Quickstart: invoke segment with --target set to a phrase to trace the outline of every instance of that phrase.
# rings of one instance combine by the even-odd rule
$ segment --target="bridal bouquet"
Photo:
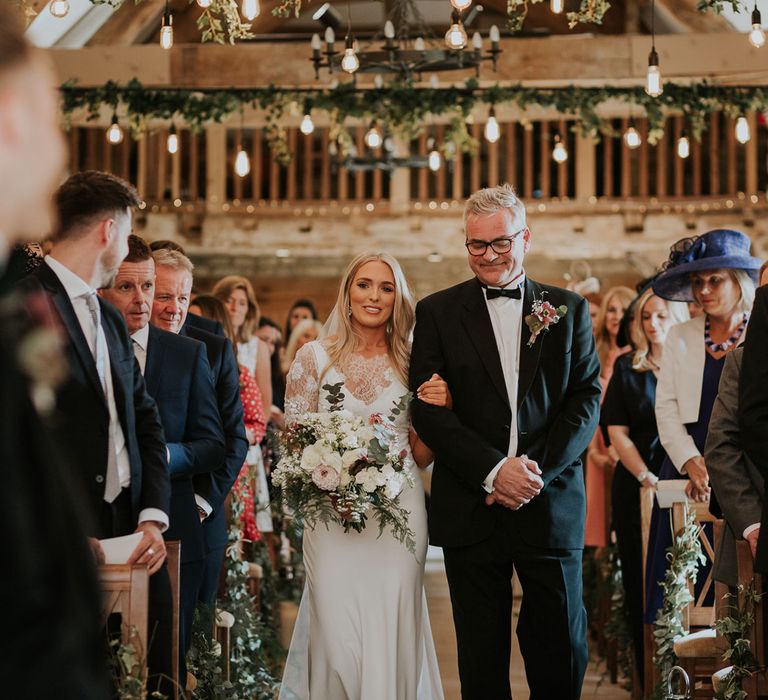
[[[340,408],[343,397],[340,384],[323,386],[330,394],[331,411],[323,413],[304,413],[285,429],[282,440],[282,457],[272,476],[272,483],[282,489],[284,502],[312,528],[318,522],[335,522],[343,526],[345,532],[363,530],[370,515],[378,521],[379,535],[388,527],[394,537],[411,551],[415,551],[414,534],[408,526],[408,512],[399,503],[399,495],[405,486],[413,486],[413,477],[406,465],[407,451],[398,449],[393,419],[406,409],[411,395],[405,395],[395,405],[389,418],[375,413],[366,420]]]

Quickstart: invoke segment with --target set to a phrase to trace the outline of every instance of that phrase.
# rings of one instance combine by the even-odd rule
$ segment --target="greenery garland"
[[[607,570],[606,574],[610,584],[610,615],[605,627],[605,637],[616,642],[617,658],[617,664],[622,680],[621,687],[631,693],[633,692],[634,646],[634,641],[630,627],[629,613],[626,603],[622,568],[617,545],[612,543],[606,548]],[[642,668],[638,670],[639,674],[643,672]]]
[[[740,586],[739,591],[743,596],[743,605],[738,605],[738,596],[728,594],[732,614],[716,621],[715,628],[727,639],[729,648],[723,655],[723,659],[732,665],[732,671],[724,678],[724,685],[716,696],[721,700],[746,700],[747,694],[742,688],[743,680],[751,676],[761,668],[754,655],[748,637],[750,631],[755,622],[754,613],[754,608],[760,597],[756,594],[752,585],[746,588]]]
[[[668,565],[664,581],[660,584],[663,592],[663,603],[657,614],[654,624],[654,638],[656,648],[653,661],[659,671],[660,680],[652,696],[656,700],[663,700],[666,696],[666,688],[667,678],[673,666],[677,665],[677,658],[673,648],[675,640],[687,633],[682,623],[683,612],[688,604],[694,599],[689,589],[689,581],[695,581],[699,567],[706,562],[698,535],[699,531],[694,510],[687,510],[685,524],[682,530],[674,537],[672,545],[667,549],[666,557]]]
[[[61,86],[63,113],[69,118],[75,111],[84,110],[89,121],[99,119],[103,108],[107,107],[122,117],[127,116],[134,135],[139,136],[152,120],[180,120],[193,130],[200,130],[208,122],[220,122],[248,107],[262,109],[266,114],[266,134],[274,155],[283,165],[291,160],[284,116],[319,111],[328,114],[332,138],[343,155],[348,155],[355,147],[346,129],[347,119],[374,121],[387,132],[406,141],[416,138],[426,129],[432,116],[448,117],[443,147],[446,157],[456,152],[471,152],[478,147],[467,128],[467,118],[477,105],[514,105],[523,111],[535,106],[554,109],[574,122],[570,128],[595,138],[614,134],[609,121],[598,113],[598,107],[609,101],[618,101],[637,106],[638,114],[645,113],[648,120],[648,143],[655,144],[663,136],[665,120],[670,113],[683,114],[693,137],[699,141],[712,113],[723,112],[734,119],[751,111],[768,111],[768,87],[719,86],[704,82],[687,85],[667,83],[660,98],[651,98],[639,87],[584,87],[540,88],[518,85],[481,87],[475,79],[467,80],[462,87],[423,88],[412,82],[395,82],[384,87],[360,89],[348,82],[333,88],[294,88],[212,89],[148,88],[135,79],[124,85],[111,81],[100,87],[87,88],[68,83]]]

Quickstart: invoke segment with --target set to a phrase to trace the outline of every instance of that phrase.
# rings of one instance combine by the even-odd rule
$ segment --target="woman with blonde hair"
[[[409,512],[408,526],[415,533],[416,549],[412,554],[399,541],[370,525],[359,533],[345,530],[335,523],[304,531],[303,550],[307,579],[287,661],[280,696],[281,700],[335,699],[376,700],[386,697],[401,700],[439,700],[443,698],[423,589],[423,575],[427,546],[427,526],[423,487],[417,474],[412,487],[406,487],[399,497],[400,505]],[[366,419],[375,414],[387,415],[408,392],[410,340],[414,322],[414,301],[398,261],[386,253],[363,253],[350,263],[341,281],[338,297],[322,340],[309,342],[298,353],[287,378],[286,421],[289,425],[305,412],[327,412],[333,408],[324,385],[341,385],[342,408]],[[433,456],[410,427],[410,411],[403,412],[394,419],[400,446],[407,454],[408,469],[427,466]],[[441,406],[451,406],[447,385],[435,375],[418,389],[420,399]]]
[[[622,571],[622,580],[625,592],[625,606],[634,644],[635,668],[642,683],[644,665],[643,646],[643,572],[639,489],[655,486],[665,454],[660,442],[654,409],[657,377],[667,334],[672,325],[687,319],[687,307],[683,304],[666,301],[655,295],[649,286],[634,303],[634,314],[628,325],[633,351],[618,357],[603,401],[601,423],[606,426],[611,443],[619,457],[612,481],[612,525],[616,536]]]
[[[318,339],[323,329],[323,324],[313,319],[305,319],[298,322],[295,326],[288,341],[282,362],[282,369],[285,375],[288,373],[298,351],[309,342]]]
[[[616,452],[607,444],[603,426],[599,426],[588,449],[585,476],[587,505],[585,539],[585,546],[602,547],[607,545],[610,526],[610,493],[608,485],[618,458]],[[595,335],[596,349],[601,366],[600,381],[604,396],[612,375],[615,359],[630,350],[629,346],[619,346],[617,340],[623,316],[636,295],[632,290],[624,286],[617,286],[608,290],[603,298],[595,325],[596,329]]]

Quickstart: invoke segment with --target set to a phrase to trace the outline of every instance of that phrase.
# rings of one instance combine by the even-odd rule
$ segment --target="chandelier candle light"
[[[568,152],[559,134],[555,136],[555,143],[552,152],[552,157],[555,162],[559,164],[565,163],[568,159]]]
[[[678,157],[685,159],[689,157],[690,153],[690,144],[689,140],[685,131],[684,130],[678,140],[676,148]]]
[[[242,14],[247,21],[251,22],[257,18],[260,14],[260,5],[259,0],[243,0],[242,5]]]
[[[179,152],[179,139],[176,127],[172,122],[167,140],[167,150],[169,154],[173,155]]]
[[[496,143],[500,137],[500,128],[495,115],[495,109],[492,104],[489,111],[489,116],[484,129],[484,135],[486,140],[490,143]]]
[[[735,126],[735,139],[741,144],[746,144],[751,138],[749,122],[746,117],[742,116],[737,119]]]

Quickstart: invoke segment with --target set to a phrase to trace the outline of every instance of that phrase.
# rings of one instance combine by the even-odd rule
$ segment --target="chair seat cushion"
[[[711,628],[708,628],[677,638],[674,643],[674,650],[676,655],[680,658],[719,658],[727,649],[727,641],[722,637],[718,637],[715,630]]]

